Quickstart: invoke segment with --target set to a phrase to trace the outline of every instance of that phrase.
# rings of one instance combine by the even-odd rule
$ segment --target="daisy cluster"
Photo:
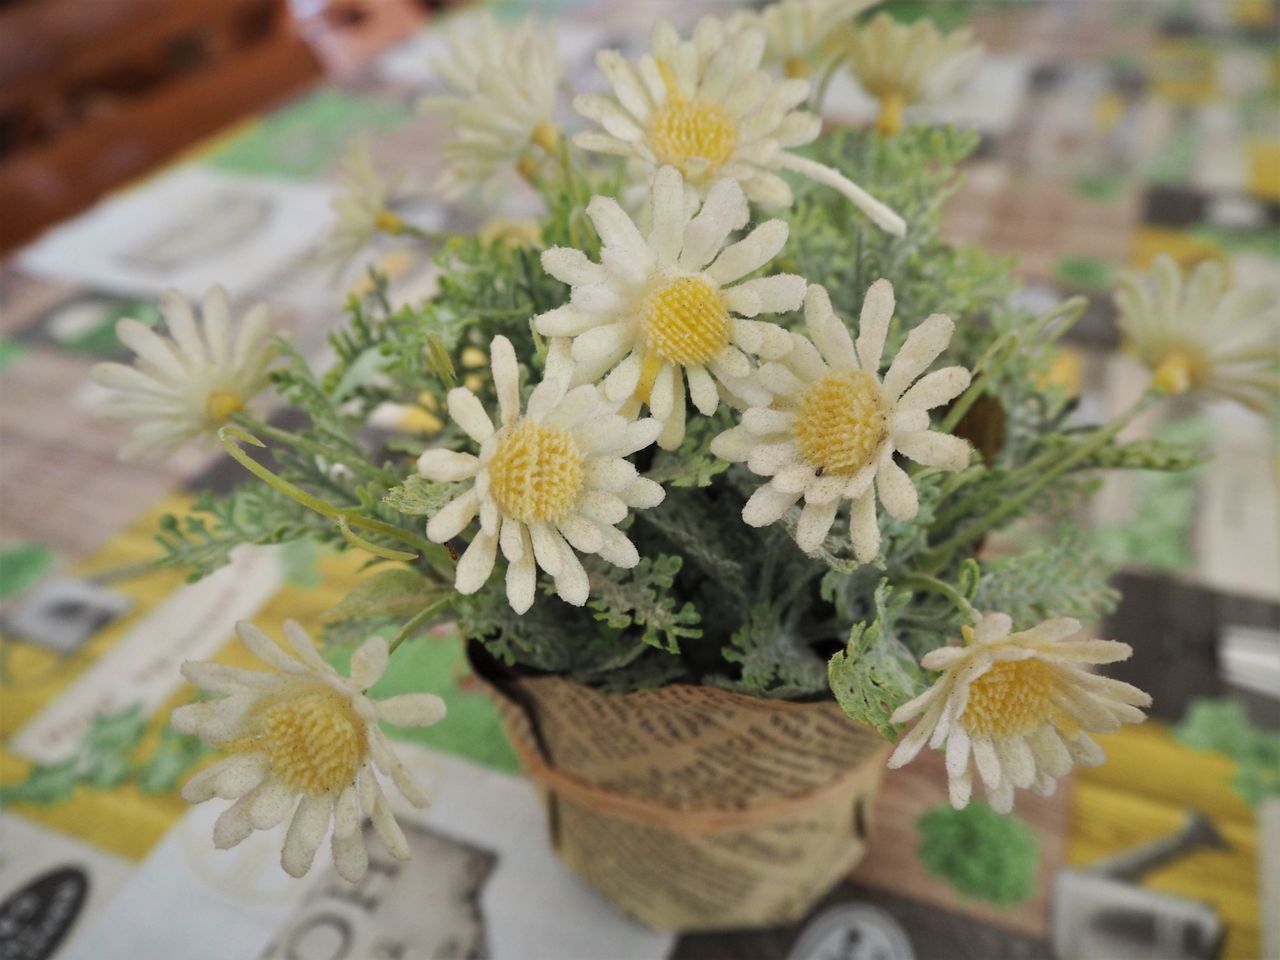
[[[668,493],[650,466],[659,458],[715,458],[728,479],[713,503],[731,505],[747,528],[773,527],[797,559],[849,577],[891,571],[893,530],[922,520],[921,491],[962,498],[990,472],[954,426],[988,384],[957,359],[955,320],[943,313],[901,318],[891,280],[860,277],[852,298],[782,267],[814,261],[788,255],[792,173],[832,188],[890,236],[906,233],[906,222],[839,172],[797,151],[818,137],[822,123],[809,109],[809,66],[842,55],[894,120],[906,105],[953,87],[973,63],[971,38],[882,20],[850,21],[867,4],[853,0],[786,0],[755,15],[702,19],[687,38],[665,21],[654,25],[649,51],[634,59],[606,50],[596,60],[612,92],[575,98],[575,109],[596,127],[566,138],[553,124],[561,70],[550,34],[530,22],[511,29],[489,20],[475,36],[455,37],[442,69],[453,89],[428,103],[454,130],[443,187],[451,192],[515,166],[538,175],[535,153],[574,170],[571,148],[622,158],[626,176],[616,197],[566,186],[573,227],[553,232],[563,242],[524,259],[513,283],[554,291],[502,327],[460,339],[461,385],[439,332],[388,315],[380,327],[362,320],[362,338],[405,332],[394,351],[452,388],[430,398],[441,417],[390,488],[391,459],[359,460],[361,419],[345,437],[327,388],[373,354],[361,340],[343,375],[310,378],[285,398],[320,395],[325,428],[302,436],[255,420],[252,404],[275,374],[267,308],[252,307],[237,328],[226,295],[215,287],[197,311],[174,292],[161,301],[165,332],[126,319],[116,330],[137,361],[99,365],[92,378],[110,391],[107,414],[139,424],[125,456],[164,456],[183,443],[215,436],[286,501],[335,521],[342,545],[410,564],[446,606],[481,593],[528,622],[536,604],[590,605],[615,571],[641,568],[636,516],[659,517]],[[238,636],[266,670],[210,662],[185,665],[187,679],[218,697],[180,708],[173,723],[217,746],[226,755],[187,783],[189,801],[232,800],[213,830],[219,848],[287,822],[281,864],[294,876],[306,872],[327,835],[339,874],[353,880],[365,872],[364,817],[392,856],[408,855],[382,781],[418,807],[428,801],[378,725],[425,726],[444,717],[444,703],[432,695],[370,696],[397,644],[429,621],[430,605],[390,644],[376,636],[358,649],[346,674],[332,668],[297,624],[285,625],[286,647],[245,623]],[[891,724],[915,724],[901,738],[891,763],[906,763],[927,745],[944,751],[954,805],[970,802],[975,771],[993,808],[1008,811],[1019,788],[1047,793],[1072,766],[1102,759],[1093,735],[1142,719],[1147,695],[1089,669],[1128,657],[1126,644],[1084,638],[1075,619],[1017,624],[1002,611],[976,612],[956,589],[920,571],[907,571],[955,606],[959,635],[919,660],[936,678],[926,691],[905,691]],[[1277,390],[1275,340],[1258,331],[1271,302],[1232,287],[1218,264],[1199,265],[1188,276],[1163,259],[1117,292],[1122,328],[1152,375],[1152,395],[1191,392],[1263,409]],[[395,190],[376,175],[366,147],[357,148],[344,171],[351,186],[329,252],[343,260],[377,233],[413,233],[393,211]],[[306,472],[285,481],[234,444],[254,431],[288,444]],[[1067,451],[1079,459],[1115,435],[1099,429]],[[1009,497],[1032,496],[1041,478],[1029,475]],[[344,506],[319,499],[351,479]],[[930,570],[971,563],[948,552]],[[962,536],[991,529],[965,515]],[[369,509],[369,490],[381,483],[388,497]],[[393,505],[411,519],[399,527],[386,521]],[[404,394],[424,390],[407,374]]]

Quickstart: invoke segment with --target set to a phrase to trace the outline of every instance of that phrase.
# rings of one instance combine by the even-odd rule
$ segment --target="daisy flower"
[[[721,401],[717,380],[735,394],[748,392],[752,365],[746,354],[777,357],[790,349],[790,336],[776,325],[748,318],[799,308],[805,280],[795,275],[778,275],[735,283],[776,257],[785,244],[789,229],[782,220],[765,221],[736,243],[724,246],[730,234],[747,223],[749,209],[742,189],[735,180],[722,179],[712,187],[700,208],[687,209],[683,178],[674,167],[662,167],[655,176],[650,196],[652,226],[646,238],[613,198],[594,196],[586,210],[603,242],[600,264],[592,262],[579,250],[552,247],[541,255],[544,269],[573,288],[570,302],[535,318],[536,329],[547,337],[573,337],[572,350],[580,381],[594,381],[607,373],[601,385],[606,398],[633,413],[644,403],[663,426],[659,444],[668,450],[679,445],[685,432],[686,382],[694,406],[705,415],[713,414]]]
[[[172,714],[172,726],[180,732],[197,735],[229,755],[192,777],[181,790],[186,801],[197,804],[217,797],[236,801],[217,818],[212,836],[218,849],[232,848],[256,830],[267,830],[289,819],[280,862],[287,873],[298,878],[310,870],[316,851],[332,824],[332,853],[339,875],[354,883],[366,872],[368,859],[361,829],[362,815],[370,816],[376,833],[392,856],[407,861],[410,849],[375,775],[375,769],[391,779],[401,794],[418,808],[426,806],[428,799],[379,728],[379,720],[403,727],[431,726],[445,715],[445,703],[434,694],[410,693],[374,701],[364,693],[384,673],[389,655],[386,640],[374,635],[352,656],[349,679],[322,660],[307,633],[290,620],[283,627],[292,655],[250,622],[236,624],[240,641],[272,670],[250,670],[213,662],[185,662],[182,674],[199,688],[226,696],[179,707]]]
[[[340,191],[330,202],[335,219],[318,252],[318,258],[333,265],[335,272],[340,272],[379,232],[394,236],[402,234],[407,230],[404,221],[390,209],[395,184],[380,177],[374,167],[368,142],[361,138],[353,144],[343,161],[340,177]]]
[[[892,753],[888,766],[898,768],[915,757],[927,741],[934,749],[945,749],[951,804],[959,810],[968,804],[972,790],[972,768],[977,769],[992,808],[1004,814],[1012,809],[1014,788],[1031,788],[1047,796],[1075,763],[1094,767],[1106,758],[1089,734],[1110,732],[1125,722],[1140,723],[1146,716],[1137,708],[1148,706],[1152,698],[1134,686],[1089,672],[1084,666],[1122,661],[1133,654],[1128,644],[1100,639],[1070,640],[1082,627],[1074,618],[1051,619],[1021,633],[1011,633],[1011,620],[1005,613],[984,614],[974,627],[962,627],[965,644],[932,650],[921,659],[922,665],[943,674],[929,690],[897,709],[890,720],[895,723],[917,722]]]
[[[170,336],[162,336],[134,318],[121,319],[115,328],[118,339],[138,356],[132,366],[113,362],[95,364],[90,373],[91,380],[114,391],[104,405],[103,414],[108,419],[140,421],[131,439],[120,451],[121,459],[161,459],[192,439],[209,438],[265,386],[273,355],[268,308],[260,303],[249,310],[233,340],[231,315],[225,290],[216,285],[204,295],[200,320],[180,292],[167,290],[159,304]]]
[[[425,97],[420,104],[424,112],[437,116],[452,138],[441,147],[447,166],[437,186],[444,195],[458,195],[471,186],[483,185],[517,163],[530,145],[535,143],[550,153],[557,150],[559,135],[551,120],[563,70],[553,35],[529,18],[513,29],[502,25],[488,14],[465,36],[455,32],[448,40],[447,54],[433,64],[452,88],[452,93]]]
[[[512,608],[522,614],[533,604],[538,566],[553,578],[558,595],[572,605],[583,606],[589,593],[588,577],[576,553],[595,554],[611,564],[630,569],[640,560],[634,546],[616,526],[633,509],[656,507],[665,495],[660,485],[640,475],[625,457],[653,443],[660,426],[651,419],[629,421],[604,402],[594,384],[569,388],[572,367],[563,348],[552,348],[543,381],[531,392],[525,412],[521,412],[519,374],[514,348],[506,337],[496,336],[491,344],[491,368],[499,405],[499,423],[496,428],[476,395],[465,387],[454,388],[447,397],[449,416],[479,447],[478,455],[437,448],[424,451],[417,464],[422,477],[441,482],[473,481],[466,491],[438,511],[426,526],[427,538],[440,544],[455,538],[479,515],[480,528],[457,563],[455,587],[462,594],[476,593],[491,576],[499,547],[507,561],[506,590]]]
[[[789,151],[815,140],[822,126],[819,117],[797,108],[809,94],[809,83],[802,79],[777,80],[760,68],[766,40],[764,31],[752,27],[730,34],[718,19],[706,16],[698,24],[690,41],[682,41],[670,21],[659,20],[652,31],[651,50],[632,65],[616,50],[602,50],[597,56],[598,67],[613,86],[614,96],[584,95],[574,99],[575,110],[604,129],[579,133],[574,142],[585,149],[628,158],[637,180],[646,178],[660,166],[673,165],[683,174],[687,188],[698,197],[706,197],[718,178],[736,179],[751,201],[768,208],[784,208],[793,204],[793,191],[777,171],[789,170],[839,190],[876,224],[897,236],[905,234],[905,223],[898,215],[834,169]]]
[[[788,77],[803,77],[809,74],[810,60],[823,46],[835,27],[859,14],[878,0],[782,0],[758,10],[738,10],[725,20],[726,28],[731,34],[754,26],[763,30],[766,39],[762,62],[781,66]]]
[[[982,55],[982,47],[974,43],[972,31],[964,29],[943,35],[931,20],[924,18],[906,26],[883,11],[862,26],[851,26],[841,41],[849,68],[866,92],[880,101],[880,112],[876,127],[883,133],[892,135],[901,129],[903,108],[917,103],[937,100],[951,93],[972,75]]]
[[[1137,357],[1153,371],[1154,384],[1163,391],[1176,394],[1194,390],[1213,398],[1233,400],[1264,414],[1280,390],[1280,376],[1273,367],[1280,359],[1280,333],[1274,313],[1275,299],[1268,291],[1231,289],[1222,264],[1208,260],[1197,265],[1186,279],[1171,257],[1159,255],[1147,273],[1125,275],[1115,295],[1121,329]]]
[[[856,558],[865,564],[878,556],[880,539],[875,506],[876,494],[892,518],[905,521],[916,515],[919,500],[911,479],[894,458],[895,452],[926,465],[953,471],[968,465],[969,447],[961,438],[931,431],[928,410],[951,400],[968,386],[971,373],[959,365],[942,369],[916,380],[948,346],[955,325],[946,315],[933,314],[912,330],[882,379],[878,376],[886,335],[894,310],[893,286],[884,278],[873,283],[864,298],[856,345],[843,321],[833,312],[826,290],[811,284],[805,296],[805,317],[810,339],[795,333],[793,350],[780,362],[769,363],[760,368],[760,380],[775,396],[768,404],[747,409],[740,425],[720,434],[712,443],[712,452],[727,460],[745,462],[752,472],[772,479],[753,493],[743,510],[743,521],[754,527],[777,522],[802,496],[805,500],[795,535],[799,546],[810,553],[821,546],[835,520],[841,501],[851,500],[850,533]]]

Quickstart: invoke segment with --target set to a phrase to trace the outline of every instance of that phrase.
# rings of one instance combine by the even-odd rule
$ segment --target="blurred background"
[[[1018,811],[1026,826],[946,815],[942,772],[923,763],[889,776],[870,856],[810,920],[781,930],[675,938],[643,930],[564,874],[547,849],[541,815],[483,695],[469,687],[459,649],[447,642],[418,653],[423,676],[442,676],[452,722],[423,735],[419,763],[439,799],[415,835],[415,863],[375,870],[357,896],[323,876],[287,884],[268,853],[247,843],[232,857],[208,849],[208,812],[188,811],[175,792],[202,752],[165,725],[168,708],[189,698],[175,665],[221,648],[234,621],[251,615],[270,632],[286,617],[318,618],[355,574],[353,561],[289,544],[251,555],[197,585],[168,570],[132,576],[153,555],[156,523],[204,490],[239,482],[239,467],[208,451],[186,450],[159,467],[115,462],[126,429],[93,420],[101,396],[85,377],[93,361],[125,356],[112,328],[125,315],[156,323],[155,299],[171,285],[193,294],[221,281],[238,307],[265,299],[302,353],[322,357],[346,292],[367,290],[369,266],[386,275],[392,301],[419,299],[433,291],[432,242],[381,241],[338,277],[316,257],[349,144],[363,137],[413,222],[446,235],[537,215],[537,200],[512,176],[484,198],[445,203],[431,194],[443,134],[415,105],[441,83],[431,67],[447,21],[475,16],[476,6],[419,0],[0,0],[0,732],[0,956],[68,958],[172,958],[340,957],[933,958],[1280,958],[1280,498],[1277,420],[1234,409],[1176,405],[1160,414],[1179,438],[1201,444],[1215,459],[1185,474],[1129,474],[1080,512],[1078,532],[1115,564],[1123,602],[1100,634],[1129,641],[1137,653],[1119,674],[1153,693],[1155,722],[1103,738],[1111,761]],[[1280,289],[1280,4],[1265,0],[938,0],[878,5],[904,21],[928,15],[944,29],[971,26],[988,54],[962,92],[911,117],[976,129],[981,139],[944,219],[949,238],[1015,256],[1026,303],[1047,308],[1076,293],[1090,300],[1052,375],[1079,395],[1081,423],[1119,407],[1145,375],[1120,349],[1110,292],[1119,273],[1167,252],[1184,265],[1220,259],[1240,284]],[[573,90],[601,88],[591,55],[604,45],[642,51],[653,18],[668,14],[683,26],[731,4],[709,2],[505,2],[499,14],[553,16]],[[825,101],[828,124],[865,126],[877,107],[843,71]],[[428,432],[439,426],[430,410],[387,409],[386,426]]]

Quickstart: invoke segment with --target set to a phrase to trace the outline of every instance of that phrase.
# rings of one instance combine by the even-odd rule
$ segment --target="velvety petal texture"
[[[879,369],[894,309],[893,286],[882,278],[869,287],[860,316],[856,340],[821,286],[809,285],[804,304],[807,338],[795,334],[790,352],[760,368],[759,379],[770,395],[765,404],[748,407],[739,425],[721,434],[711,444],[712,453],[730,461],[744,462],[752,472],[771,479],[749,499],[742,516],[748,525],[761,526],[785,519],[793,506],[800,505],[793,530],[798,546],[810,553],[825,548],[843,501],[849,501],[849,542],[858,561],[869,562],[878,555],[880,542],[876,513],[877,500],[894,519],[909,520],[918,512],[918,496],[910,475],[895,459],[897,453],[923,465],[948,470],[961,470],[969,463],[969,445],[955,436],[931,431],[928,410],[954,399],[969,386],[970,373],[962,367],[948,367],[920,377],[948,346],[954,326],[946,316],[934,315],[912,329],[881,380]]]
[[[682,39],[669,21],[659,20],[653,28],[649,52],[630,62],[615,51],[603,51],[596,57],[599,68],[612,87],[612,95],[588,94],[574,98],[575,110],[600,128],[579,133],[574,141],[583,149],[626,158],[635,183],[646,183],[662,166],[674,166],[683,176],[683,187],[692,197],[707,198],[720,178],[733,178],[750,201],[770,210],[792,206],[794,193],[778,171],[788,170],[838,190],[880,228],[901,237],[907,229],[904,220],[838,171],[792,152],[819,136],[820,118],[798,108],[809,95],[809,81],[797,77],[777,78],[761,65],[771,36],[783,44],[804,46],[841,16],[866,4],[807,0],[777,13],[763,13],[762,19],[779,18],[776,31],[761,19],[703,17],[688,39]],[[798,26],[809,38],[788,36]]]
[[[252,306],[239,324],[233,323],[225,289],[216,285],[203,296],[199,318],[183,295],[171,289],[162,296],[159,307],[169,333],[168,337],[133,318],[120,319],[116,327],[117,338],[137,355],[132,365],[110,362],[98,363],[90,371],[91,380],[111,391],[101,411],[106,419],[138,422],[132,437],[119,452],[121,460],[162,460],[190,441],[211,439],[233,414],[245,407],[265,387],[274,354],[269,314],[265,305]]]
[[[236,626],[241,642],[271,669],[251,670],[208,662],[184,662],[183,675],[196,686],[225,696],[178,707],[172,714],[172,727],[225,749],[227,755],[188,779],[181,793],[191,803],[218,798],[236,801],[216,820],[213,842],[220,850],[236,845],[254,831],[272,829],[287,822],[282,851],[282,867],[295,878],[308,872],[324,839],[332,827],[331,847],[337,872],[348,881],[359,881],[369,862],[360,827],[364,817],[371,817],[381,837],[391,815],[374,770],[389,778],[410,803],[423,807],[428,799],[378,727],[378,719],[403,728],[428,726],[445,717],[445,703],[435,694],[412,693],[374,701],[365,692],[385,671],[389,657],[386,640],[374,635],[353,654],[349,678],[340,674],[322,658],[305,631],[291,620],[284,625],[288,648],[245,621]],[[392,856],[407,857],[407,850],[388,844]]]
[[[614,199],[596,196],[586,209],[604,244],[598,265],[573,250],[556,247],[543,252],[543,267],[570,287],[569,303],[537,316],[535,326],[544,336],[572,338],[571,354],[577,364],[576,383],[598,383],[604,398],[632,417],[645,407],[660,425],[659,445],[670,450],[682,442],[690,406],[703,416],[715,414],[723,395],[751,394],[749,355],[773,360],[791,351],[792,339],[779,325],[758,318],[799,308],[806,284],[800,276],[783,274],[745,279],[777,257],[786,243],[789,228],[780,220],[765,221],[735,241],[731,239],[748,221],[748,202],[737,180],[722,178],[712,184],[702,202],[688,200],[685,177],[673,166],[663,166],[654,174],[647,213],[650,228],[645,234]]]
[[[442,544],[462,535],[478,517],[480,526],[460,555],[455,574],[455,589],[464,594],[476,593],[489,581],[501,555],[507,564],[505,582],[508,601],[519,614],[528,610],[535,600],[538,569],[552,578],[556,594],[571,605],[584,606],[589,596],[589,580],[578,554],[595,554],[615,565],[633,568],[640,558],[625,534],[615,528],[632,510],[658,506],[664,495],[661,485],[640,476],[626,457],[654,443],[663,426],[656,420],[625,417],[591,383],[574,386],[575,368],[571,360],[549,355],[543,379],[531,392],[522,412],[518,364],[510,341],[499,335],[490,344],[491,369],[499,406],[496,423],[477,396],[465,387],[454,388],[447,399],[450,416],[479,449],[476,454],[435,447],[424,452],[417,463],[420,476],[439,482],[467,482],[467,486],[432,516],[425,529],[429,539]],[[550,259],[555,268],[576,276],[590,276],[585,260],[563,253]],[[629,237],[626,223],[614,220],[615,236]]]
[[[1126,659],[1133,653],[1129,646],[1113,640],[1072,640],[1082,625],[1072,618],[1051,619],[1019,633],[1012,632],[1012,620],[1002,613],[987,613],[972,627],[963,627],[963,645],[936,648],[921,659],[922,666],[942,673],[932,687],[894,712],[891,722],[915,725],[901,737],[888,763],[896,768],[912,760],[926,744],[945,753],[953,806],[963,808],[971,797],[974,771],[984,786],[989,804],[1002,814],[1012,810],[1015,789],[1031,789],[1047,795],[1074,764],[1095,765],[1105,758],[1089,734],[1110,732],[1125,722],[1141,722],[1152,698],[1134,686],[1089,672],[1088,666]]]

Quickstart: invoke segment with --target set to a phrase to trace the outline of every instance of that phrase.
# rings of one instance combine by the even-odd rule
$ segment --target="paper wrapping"
[[[557,676],[523,676],[505,673],[473,650],[473,664],[495,697],[512,743],[541,792],[547,810],[553,845],[566,865],[632,915],[656,929],[683,931],[771,926],[799,919],[854,866],[864,854],[871,811],[889,746],[874,730],[855,724],[832,702],[800,704],[751,697],[708,687],[677,685],[625,694],[605,694]]]

